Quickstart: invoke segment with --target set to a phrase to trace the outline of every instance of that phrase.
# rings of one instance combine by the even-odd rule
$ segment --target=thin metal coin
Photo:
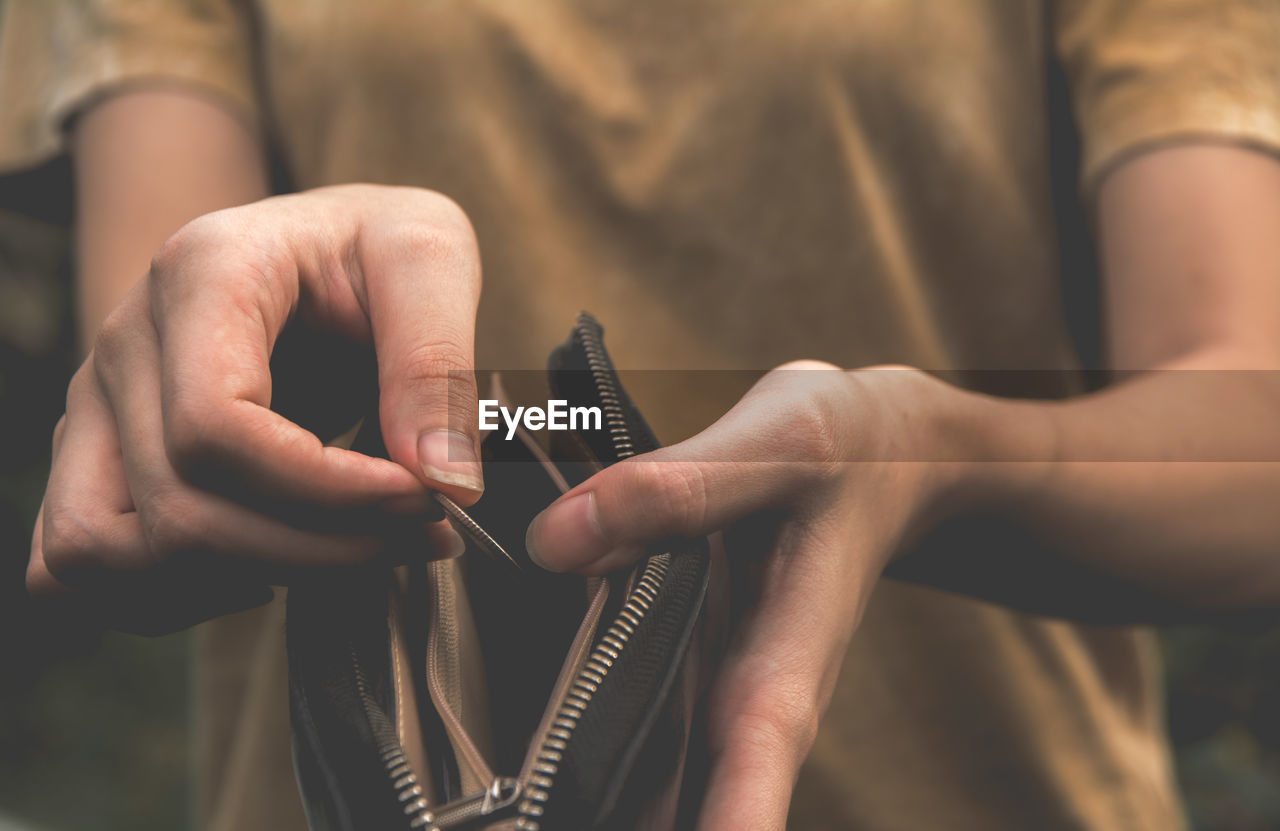
[[[495,559],[523,571],[523,567],[465,511],[446,495],[434,490],[431,495],[444,511],[447,517],[458,532],[476,544],[476,546]]]

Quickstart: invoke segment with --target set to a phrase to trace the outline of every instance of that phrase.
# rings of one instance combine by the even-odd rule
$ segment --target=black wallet
[[[707,539],[672,539],[655,546],[633,567],[596,579],[545,572],[530,562],[523,543],[528,522],[566,489],[600,468],[657,447],[658,442],[620,383],[595,319],[583,312],[566,342],[552,353],[547,371],[551,397],[602,412],[602,428],[559,433],[552,453],[522,429],[509,441],[500,429],[482,443],[486,493],[467,511],[436,495],[468,547],[460,558],[334,575],[289,590],[287,640],[295,768],[312,831],[365,831],[369,829],[516,829],[526,831],[601,829],[667,829],[692,824],[701,790],[687,785],[706,769],[699,710],[699,631],[705,612],[711,558]],[[364,426],[352,448],[371,454],[384,453],[375,423]]]

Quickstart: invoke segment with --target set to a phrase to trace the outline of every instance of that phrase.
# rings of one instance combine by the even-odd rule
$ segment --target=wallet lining
[[[395,570],[396,586],[390,593],[388,605],[388,624],[393,692],[397,737],[413,770],[424,774],[430,770],[427,762],[429,755],[417,703],[417,694],[402,606],[411,577],[408,567],[400,567]],[[423,796],[430,804],[436,801],[431,777],[420,774],[418,781],[423,790]]]
[[[488,703],[483,684],[477,686],[475,679],[465,680],[465,672],[483,661],[470,661],[461,646],[465,636],[454,624],[470,621],[469,604],[462,600],[458,575],[448,573],[451,560],[430,564],[433,601],[432,625],[428,636],[427,685],[431,700],[444,725],[451,749],[457,761],[463,795],[485,790],[495,778],[492,754],[486,751],[493,741],[520,741],[523,760],[519,777],[524,780],[531,775],[536,756],[569,687],[587,659],[610,594],[609,580],[594,580],[594,593],[566,655],[531,739],[526,742],[523,737],[486,735]],[[399,701],[411,701],[411,682],[403,684],[397,671],[397,724],[404,747],[423,747],[420,735],[416,740],[404,735],[417,724],[416,712],[407,719]],[[425,749],[417,759],[410,757],[417,770],[427,771]],[[440,803],[425,787],[424,796],[431,805]],[[393,663],[398,671],[400,665],[393,646]],[[403,638],[403,634],[393,629],[393,637]],[[507,692],[522,695],[521,689]]]
[[[462,794],[485,790],[495,777],[487,760],[492,742],[486,728],[489,714],[488,695],[482,669],[473,662],[465,660],[463,641],[474,647],[465,651],[475,655],[477,638],[463,574],[456,561],[448,560],[430,563],[429,582],[433,598],[428,636],[426,673],[429,696],[443,722],[458,764]]]

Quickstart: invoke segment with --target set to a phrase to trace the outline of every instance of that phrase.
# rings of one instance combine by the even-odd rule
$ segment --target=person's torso
[[[258,0],[264,96],[280,150],[299,189],[353,180],[435,188],[462,204],[477,229],[486,274],[477,337],[477,365],[486,369],[539,368],[581,308],[600,318],[619,364],[640,369],[766,369],[790,359],[817,358],[848,366],[894,361],[934,369],[1062,369],[1065,388],[1075,361],[1061,313],[1050,186],[1044,12],[1041,4],[984,0],[681,0],[467,0]],[[923,589],[886,584],[878,592],[850,653],[832,709],[797,791],[793,827],[807,829],[1164,829],[1179,825],[1155,694],[1158,677],[1144,633],[1051,623]],[[696,408],[647,399],[640,404],[665,441],[705,426],[686,414],[727,410],[731,399]]]

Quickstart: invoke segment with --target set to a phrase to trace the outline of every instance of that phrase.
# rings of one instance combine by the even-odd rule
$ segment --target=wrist
[[[1013,511],[1040,488],[1054,455],[1052,404],[1002,398],[963,390],[918,370],[895,370],[883,367],[855,372],[863,393],[882,404],[884,433],[901,437],[881,451],[883,459],[910,466],[906,478],[914,483],[916,511],[912,524],[918,530],[957,513]]]
[[[1020,513],[1028,500],[1041,491],[1054,459],[1056,443],[1051,403],[1008,399],[964,390],[938,382],[950,391],[933,416],[933,431],[941,447],[936,466],[938,511],[944,515],[972,512],[1010,514]]]

